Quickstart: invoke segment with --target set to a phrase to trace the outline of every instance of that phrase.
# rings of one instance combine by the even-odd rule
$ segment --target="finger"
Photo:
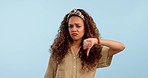
[[[87,56],[89,56],[90,49],[91,49],[93,45],[90,44],[87,48],[88,48],[87,51]]]
[[[90,48],[88,48],[87,51],[87,56],[89,56]]]
[[[89,44],[86,39],[85,41],[84,39],[83,45],[83,49],[87,49]]]
[[[83,45],[83,49],[87,49],[87,46],[85,45]]]
[[[85,42],[83,45],[83,49],[87,49],[87,46]]]

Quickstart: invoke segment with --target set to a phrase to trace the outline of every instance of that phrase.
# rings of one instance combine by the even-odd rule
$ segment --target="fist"
[[[87,57],[89,55],[90,49],[91,49],[93,45],[98,44],[99,40],[100,39],[94,38],[88,38],[84,40],[83,43],[83,49],[87,50]]]

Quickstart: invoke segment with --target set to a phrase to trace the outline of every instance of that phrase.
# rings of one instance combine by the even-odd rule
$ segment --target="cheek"
[[[82,36],[83,35],[84,35],[85,32],[83,28],[80,32]]]
[[[71,35],[71,30],[69,29],[68,28],[68,32],[71,37],[70,33]]]
[[[68,27],[68,31],[70,34],[70,29]]]

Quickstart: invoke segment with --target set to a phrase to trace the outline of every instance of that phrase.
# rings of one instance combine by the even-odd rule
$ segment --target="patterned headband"
[[[80,11],[76,9],[74,9],[69,13],[68,14],[67,18],[68,20],[71,15],[76,15],[83,19],[84,20],[85,20],[84,17]]]

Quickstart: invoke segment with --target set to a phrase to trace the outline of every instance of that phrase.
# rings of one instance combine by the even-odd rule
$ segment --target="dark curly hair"
[[[68,51],[70,47],[70,43],[72,42],[72,38],[70,36],[68,29],[68,18],[67,20],[68,14],[66,14],[62,22],[61,23],[60,27],[58,31],[58,33],[52,45],[51,44],[51,48],[50,50],[52,54],[55,58],[55,60],[58,62],[56,63],[61,63],[63,58],[64,58]],[[90,51],[89,56],[87,56],[86,52],[87,51],[83,49],[83,42],[82,42],[81,42],[80,46],[81,46],[79,53],[79,58],[81,59],[82,69],[83,70],[94,70],[95,66],[96,68],[97,63],[101,57],[102,55],[100,53],[102,49],[101,45],[99,45],[97,44],[92,47]],[[93,18],[86,12],[82,9],[76,9],[81,12],[84,17],[85,21],[84,19],[84,25],[85,31],[84,35],[82,39],[82,41],[85,39],[90,38],[99,38],[100,36],[99,32],[94,21],[93,22]],[[69,18],[72,16],[78,16],[76,15],[71,15]]]

